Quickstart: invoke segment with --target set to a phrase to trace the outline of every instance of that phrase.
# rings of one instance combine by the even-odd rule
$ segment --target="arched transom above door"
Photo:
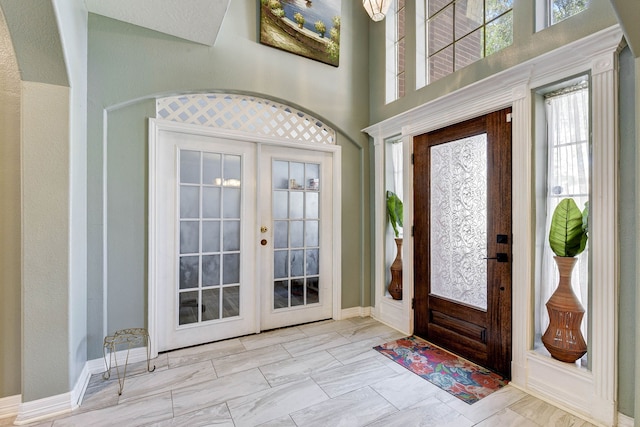
[[[258,97],[238,94],[226,94],[209,93],[182,95],[156,99],[156,117],[167,120],[178,122],[245,132],[280,138],[324,144],[335,144],[335,131],[316,118],[296,108]]]

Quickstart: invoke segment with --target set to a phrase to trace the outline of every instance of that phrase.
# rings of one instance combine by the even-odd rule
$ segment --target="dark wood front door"
[[[414,276],[415,315],[414,334],[510,378],[511,350],[511,250],[512,238],[511,223],[511,131],[510,108],[418,136],[414,138]]]

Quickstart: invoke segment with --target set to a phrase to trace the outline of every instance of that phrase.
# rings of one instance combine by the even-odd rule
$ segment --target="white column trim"
[[[618,323],[617,307],[619,278],[618,199],[619,178],[618,173],[618,155],[619,149],[617,125],[618,110],[617,95],[617,50],[596,58],[592,64],[592,79],[591,83],[592,103],[592,188],[590,207],[592,222],[590,226],[590,248],[592,260],[591,286],[592,300],[591,320],[592,328],[590,351],[591,367],[594,379],[594,407],[594,418],[614,424],[616,414]]]
[[[531,91],[527,82],[513,88],[511,92],[512,100],[512,203],[514,210],[512,217],[512,253],[514,254],[512,264],[512,307],[533,307],[534,263],[534,246],[529,243],[535,241],[535,217],[532,213],[536,209],[532,206],[534,198],[534,189],[531,184],[532,170],[531,154],[533,150],[533,140],[531,136],[532,121],[531,102]],[[526,352],[533,341],[532,312],[526,318],[530,321],[525,321],[519,316],[513,316],[512,323],[512,382],[516,384],[526,384]],[[518,214],[519,211],[526,213],[525,215]]]

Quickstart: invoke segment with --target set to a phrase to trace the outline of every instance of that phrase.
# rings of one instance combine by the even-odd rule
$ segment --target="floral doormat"
[[[497,374],[450,353],[414,336],[411,336],[374,347],[374,349],[416,374],[465,402],[471,404],[476,402],[506,385],[509,381]]]

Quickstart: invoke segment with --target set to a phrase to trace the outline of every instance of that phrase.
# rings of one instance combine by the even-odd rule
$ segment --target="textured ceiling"
[[[89,12],[143,27],[202,44],[213,46],[228,6],[231,0],[107,0],[84,0]]]

